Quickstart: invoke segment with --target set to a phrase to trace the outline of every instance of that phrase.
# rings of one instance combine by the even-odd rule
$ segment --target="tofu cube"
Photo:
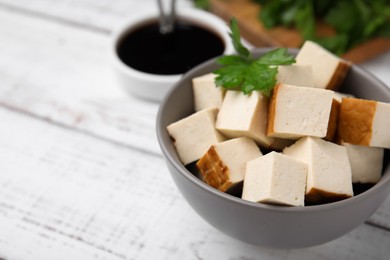
[[[211,146],[209,150],[203,155],[196,165],[204,182],[217,189],[224,191],[237,184],[242,182],[244,178],[246,162],[262,156],[262,154],[257,145],[253,140],[246,137],[231,139]]]
[[[355,183],[370,184],[374,184],[378,182],[381,177],[384,154],[384,150],[383,148],[354,145],[346,143],[341,144],[346,147],[351,167],[352,173],[352,182]]]
[[[351,65],[351,63],[342,59],[335,55],[330,52],[318,44],[311,41],[306,41],[301,48],[296,57],[296,64],[301,65],[312,65],[314,83],[313,87],[327,89],[336,90],[344,79]]]
[[[340,112],[341,103],[343,98],[352,97],[354,97],[352,95],[338,92],[334,92],[334,93],[331,110],[329,121],[327,134],[324,138],[324,140],[331,141],[331,142],[340,143],[340,141],[338,138],[337,132],[339,116]]]
[[[314,85],[313,73],[311,65],[301,65],[294,64],[290,65],[286,65],[278,66],[277,82],[291,85],[295,85],[307,87],[313,87]]]
[[[309,137],[304,137],[291,146],[283,150],[283,154],[290,156],[307,164],[308,168],[306,191],[305,200],[309,203],[324,203],[336,201],[351,197],[353,196],[352,179],[351,169],[346,148],[342,146],[317,138]]]
[[[329,120],[327,133],[324,139],[328,141],[335,142],[337,141],[337,131],[338,121],[341,103],[337,99],[333,99],[332,102],[331,110]]]
[[[192,79],[193,92],[194,96],[194,103],[195,111],[198,111],[209,108],[220,108],[225,94],[225,89],[221,87],[217,87],[214,82],[216,75],[211,73],[204,75]]]
[[[269,119],[267,132],[268,136],[290,139],[298,139],[304,136],[313,136],[322,138],[326,136],[328,130],[328,126],[333,99],[333,91],[322,89],[310,88],[284,84],[278,84],[274,89],[271,98],[269,108]]]
[[[275,152],[270,152],[262,157],[252,160],[247,163],[246,168],[243,188],[242,199],[254,202],[259,202],[269,204],[276,204],[294,206],[304,206],[304,201],[306,182],[307,168],[306,164],[285,155]]]
[[[226,93],[216,121],[216,128],[224,135],[229,138],[235,138],[244,136],[254,139],[260,146],[269,147],[274,141],[274,139],[266,136],[268,107],[268,99],[259,92],[254,90],[251,94],[245,95],[240,91],[228,90]]]
[[[223,136],[215,129],[215,122],[218,111],[218,109],[214,108],[212,109],[208,109],[202,110],[169,125],[167,128],[169,134],[172,138],[179,157],[183,164],[186,165],[197,160],[208,150],[211,145],[225,140]]]
[[[341,140],[347,143],[358,145],[378,147],[386,148],[390,148],[390,122],[389,118],[390,112],[390,103],[384,103],[375,101],[352,98],[343,98],[340,108],[338,127],[338,135]]]

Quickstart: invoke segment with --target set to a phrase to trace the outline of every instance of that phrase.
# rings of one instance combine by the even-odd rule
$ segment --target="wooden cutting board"
[[[228,22],[230,18],[234,16],[238,21],[242,36],[250,43],[256,47],[267,47],[271,46],[280,47],[299,48],[304,41],[300,34],[294,29],[282,27],[277,27],[270,29],[266,29],[261,23],[258,17],[261,7],[257,4],[249,0],[210,0],[211,6],[209,10]],[[360,45],[352,49],[343,55],[344,58],[356,63],[361,63],[377,56],[384,52],[390,50],[390,39],[382,38],[376,38]],[[326,35],[332,33],[332,29],[319,23],[317,30],[320,35]]]

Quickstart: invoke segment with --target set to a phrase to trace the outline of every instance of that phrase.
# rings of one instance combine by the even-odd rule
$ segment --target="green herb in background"
[[[238,55],[226,55],[217,59],[217,63],[223,66],[215,71],[213,73],[218,75],[215,80],[216,85],[229,89],[241,89],[245,94],[249,94],[253,90],[260,90],[264,95],[269,96],[271,91],[276,83],[276,77],[278,70],[276,65],[288,65],[294,63],[295,61],[294,57],[288,54],[286,48],[279,48],[271,51],[256,59],[252,57],[250,51],[242,44],[239,30],[236,18],[232,18],[230,24],[231,31],[230,36],[235,49]]]
[[[259,17],[266,28],[270,28],[280,25],[290,27],[296,27],[305,40],[312,40],[317,42],[334,53],[338,54],[342,54],[359,44],[376,37],[390,37],[390,0],[254,0],[262,6]],[[319,20],[323,21],[335,29],[335,35],[328,37],[318,37],[315,33],[315,23]]]
[[[197,8],[204,9],[208,9],[210,6],[210,4],[208,0],[194,0],[194,4]]]

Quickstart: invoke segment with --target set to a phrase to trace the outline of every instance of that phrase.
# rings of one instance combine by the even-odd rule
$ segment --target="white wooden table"
[[[348,234],[334,241],[315,247],[296,250],[278,250],[253,246],[235,240],[217,231],[197,215],[184,200],[174,185],[163,161],[155,136],[155,118],[158,105],[133,98],[124,94],[113,78],[108,57],[110,32],[128,17],[142,10],[155,7],[155,0],[0,0],[0,259],[32,260],[61,259],[108,259],[112,260],[135,259],[364,259],[390,259],[390,198],[367,222]],[[390,52],[362,65],[390,86]],[[178,1],[181,6],[191,6],[191,1]]]

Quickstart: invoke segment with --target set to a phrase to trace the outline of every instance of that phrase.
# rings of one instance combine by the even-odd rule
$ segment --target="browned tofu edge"
[[[267,134],[268,135],[270,135],[274,133],[274,125],[276,109],[276,104],[278,92],[281,85],[279,82],[274,88],[272,92],[271,97],[269,101],[268,115]]]
[[[334,142],[336,138],[336,136],[338,121],[339,116],[340,108],[341,103],[338,101],[334,99],[333,98],[332,102],[329,120],[327,132],[326,136],[323,138],[328,141]]]
[[[340,110],[338,124],[337,133],[339,141],[343,141],[352,144],[360,145],[369,146],[372,135],[372,127],[373,121],[375,114],[377,102],[376,101],[359,99],[355,98],[343,98],[340,106]]]
[[[341,59],[332,77],[326,87],[326,89],[333,90],[337,90],[343,81],[345,77],[351,66],[351,63],[347,61]]]
[[[223,164],[222,160],[219,157],[215,149],[215,146],[211,146],[208,150],[196,164],[196,166],[200,172],[201,177],[203,181],[212,187],[224,192],[233,185],[229,178],[229,170],[227,166]]]

